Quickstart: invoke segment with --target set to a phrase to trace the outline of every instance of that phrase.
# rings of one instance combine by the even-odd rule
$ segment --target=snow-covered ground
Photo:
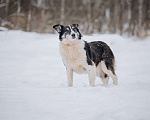
[[[74,74],[74,85],[71,89],[67,87],[66,72],[59,53],[59,44],[58,35],[30,33],[19,31],[10,31],[2,32],[1,30],[0,35],[0,120],[150,120],[150,37],[145,40],[132,40],[129,38],[124,38],[118,35],[112,35],[108,34],[102,35],[84,36],[83,39],[89,41],[98,40],[102,40],[110,46],[116,57],[116,72],[118,76],[119,82],[118,86],[113,85],[111,78],[109,81],[109,85],[103,86],[100,78],[96,78],[96,87],[92,88],[88,86],[88,76],[85,74],[82,75]]]

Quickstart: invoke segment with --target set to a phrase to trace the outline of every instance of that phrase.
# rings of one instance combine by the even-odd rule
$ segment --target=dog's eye
[[[77,32],[77,29],[75,28],[73,28],[73,31]]]
[[[64,33],[69,34],[69,30],[65,30],[67,31]]]

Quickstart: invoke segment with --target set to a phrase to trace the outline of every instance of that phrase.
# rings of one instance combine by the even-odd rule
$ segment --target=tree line
[[[29,31],[30,32],[32,31],[40,33],[54,33],[52,26],[55,24],[61,24],[66,25],[74,23],[78,23],[82,33],[86,34],[101,33],[117,33],[121,35],[126,35],[133,36],[133,35],[141,38],[145,37],[149,35],[150,27],[150,0],[0,0],[0,25],[9,29]]]

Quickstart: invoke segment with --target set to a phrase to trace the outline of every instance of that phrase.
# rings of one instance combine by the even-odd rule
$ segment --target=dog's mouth
[[[75,39],[75,35],[74,37],[71,38],[74,39]]]
[[[76,39],[75,34],[70,35],[72,36],[72,39],[75,39],[75,37]]]

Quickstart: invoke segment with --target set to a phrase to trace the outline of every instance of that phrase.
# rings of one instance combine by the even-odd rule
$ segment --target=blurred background
[[[47,33],[54,33],[52,26],[56,24],[61,24],[66,25],[74,23],[78,23],[82,33],[86,34],[101,33],[116,33],[121,35],[136,36],[140,38],[144,38],[150,35],[150,0],[0,0],[0,26],[15,30],[21,30],[30,32]]]

